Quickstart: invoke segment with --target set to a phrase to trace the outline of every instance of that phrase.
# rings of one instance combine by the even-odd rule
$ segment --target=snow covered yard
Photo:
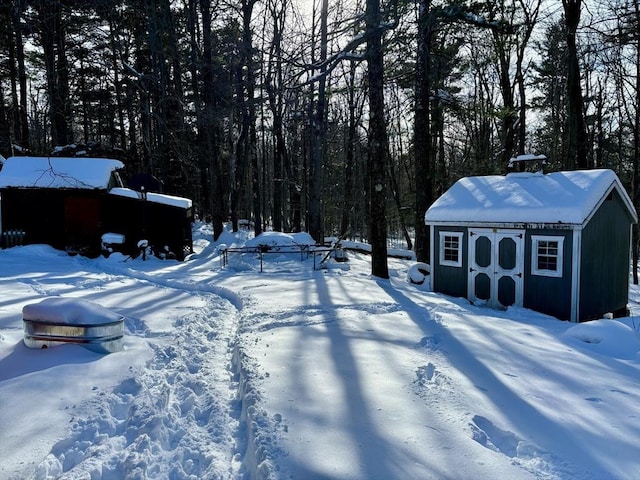
[[[199,253],[187,262],[127,260],[117,255],[95,260],[73,257],[39,245],[0,251],[0,477],[10,479],[225,479],[229,478],[314,479],[445,479],[478,478],[542,479],[633,479],[640,470],[640,318],[574,325],[523,309],[491,310],[432,293],[428,285],[416,286],[405,280],[411,261],[391,260],[391,280],[372,279],[367,255],[351,254],[348,264],[331,264],[329,269],[313,271],[311,260],[273,255],[266,260],[263,274],[255,256],[230,256],[228,266],[222,269],[218,249],[207,240],[204,226],[195,236]],[[22,306],[56,295],[89,299],[125,316],[125,351],[101,356],[76,345],[29,351],[22,343]],[[226,234],[221,243],[240,246],[244,239]],[[633,288],[630,305],[637,306],[640,294]]]
[[[102,273],[99,264],[79,257],[68,257],[47,247],[33,246],[0,252],[0,290],[2,294],[0,313],[0,477],[5,479],[46,478],[101,479],[152,478],[220,478],[220,472],[229,472],[237,427],[232,410],[235,391],[228,368],[238,319],[237,310],[226,300],[211,293],[163,286],[124,275]],[[22,343],[22,305],[52,294],[90,299],[126,316],[126,351],[102,356],[77,345],[69,345],[42,350],[28,350]]]

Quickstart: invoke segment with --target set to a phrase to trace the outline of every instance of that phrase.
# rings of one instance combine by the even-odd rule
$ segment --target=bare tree
[[[501,138],[503,148],[500,163],[505,167],[509,159],[516,153],[520,154],[524,153],[526,137],[526,93],[524,67],[525,53],[539,14],[542,0],[515,0],[499,2],[492,7],[491,17],[495,17],[495,22],[488,22],[492,36],[494,48],[497,57],[496,66],[498,73],[499,85],[503,103],[501,111]],[[519,97],[519,106],[517,103],[516,92]]]
[[[47,89],[51,127],[51,137],[54,145],[66,145],[72,142],[71,111],[71,100],[69,88],[69,67],[66,52],[67,48],[66,37],[66,20],[63,15],[61,2],[57,0],[52,2],[40,0],[34,4],[37,13],[39,34],[43,52],[43,57],[46,70]]]
[[[634,7],[632,15],[631,25],[636,26],[630,31],[635,32],[634,40],[636,52],[635,87],[635,105],[633,133],[633,187],[634,205],[637,211],[640,210],[640,4],[637,2],[633,2]],[[633,247],[633,278],[634,284],[638,285],[638,253],[640,237],[639,230],[639,226],[634,224]]]
[[[430,248],[429,233],[424,221],[424,215],[434,199],[433,158],[431,135],[430,107],[431,91],[431,45],[433,36],[434,16],[431,10],[431,0],[420,0],[418,22],[416,70],[414,128],[414,161],[416,183],[419,178],[420,186],[416,185],[415,226],[415,247],[416,257],[419,262],[429,262],[429,252]]]
[[[367,0],[365,16],[367,41],[366,54],[368,69],[367,75],[369,91],[369,109],[368,170],[367,193],[369,213],[369,239],[372,251],[372,275],[382,278],[388,278],[386,209],[387,195],[387,165],[389,153],[385,117],[384,86],[384,60],[382,40],[384,30],[379,0]]]
[[[273,156],[274,169],[273,188],[273,206],[272,217],[274,230],[282,232],[285,218],[284,212],[285,198],[285,169],[289,162],[286,142],[284,132],[284,100],[283,71],[283,48],[282,44],[286,18],[287,5],[286,1],[270,1],[268,5],[272,30],[272,36],[267,55],[266,74],[264,84],[267,94],[269,108],[273,119],[272,131],[274,147]],[[293,181],[288,172],[286,177],[288,182]]]
[[[311,119],[311,151],[309,167],[309,223],[308,227],[309,233],[316,241],[321,243],[324,239],[322,228],[322,167],[326,149],[326,86],[328,39],[328,0],[322,0],[320,16],[320,50],[317,98],[314,114]]]
[[[12,45],[15,49],[15,57],[17,65],[17,86],[15,79],[16,74],[12,72],[12,87],[11,89],[13,98],[15,123],[14,132],[16,142],[23,148],[29,148],[30,142],[30,137],[28,120],[27,89],[27,79],[25,63],[24,40],[23,31],[24,27],[21,21],[21,16],[25,7],[25,0],[12,2],[11,13],[11,23],[13,27],[14,39]],[[13,62],[11,62],[11,67],[13,71]],[[15,93],[19,89],[19,95]]]
[[[217,134],[219,130],[216,114],[218,106],[214,70],[212,26],[212,9],[211,0],[199,0],[199,4],[202,21],[203,52],[202,57],[202,100],[203,106],[200,114],[198,134],[200,141],[200,160],[204,182],[209,184],[209,205],[212,215],[213,237],[216,241],[223,232],[223,223],[225,219],[223,202],[222,170],[220,160],[220,140]]]
[[[583,109],[584,105],[581,84],[581,77],[577,44],[577,30],[580,23],[582,0],[562,0],[565,18],[567,51],[567,93],[568,137],[567,168],[589,168],[587,152],[588,143]]]
[[[633,200],[636,211],[640,211],[640,4],[636,1],[631,1],[632,6],[629,10],[628,19],[624,36],[629,35],[630,41],[635,47],[635,96],[632,116],[633,116],[632,130],[633,132],[632,165],[633,177],[632,185],[633,193]],[[638,285],[638,265],[640,253],[640,226],[636,223],[633,227],[632,240],[632,261],[633,283]]]
[[[256,140],[255,122],[256,112],[254,95],[255,91],[255,67],[253,57],[252,22],[253,9],[258,0],[242,0],[240,8],[242,27],[242,37],[240,47],[240,61],[236,70],[236,96],[240,111],[240,132],[236,144],[235,165],[233,169],[231,192],[230,210],[233,232],[238,230],[240,199],[245,187],[245,177],[248,166],[257,164]],[[261,222],[254,222],[254,228],[258,229],[256,233],[260,234]],[[252,192],[259,198],[258,192]],[[257,183],[252,186],[257,187]]]

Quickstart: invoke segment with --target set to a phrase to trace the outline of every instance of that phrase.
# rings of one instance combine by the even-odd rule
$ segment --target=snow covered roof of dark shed
[[[188,209],[192,207],[192,200],[187,198],[157,193],[150,192],[143,195],[142,193],[132,189],[120,187],[110,189],[109,194],[130,198],[139,199],[145,199],[150,202],[163,204],[184,209]]]
[[[425,214],[425,223],[496,223],[525,223],[582,225],[587,221],[603,199],[614,188],[618,190],[633,219],[637,222],[637,216],[633,205],[616,174],[610,169],[594,169],[547,173],[510,173],[504,176],[486,176],[466,177],[459,180],[432,205]]]
[[[104,189],[108,188],[112,172],[125,166],[118,160],[102,158],[52,157],[23,157],[19,156],[6,159],[0,173],[0,188],[63,188],[86,189]]]

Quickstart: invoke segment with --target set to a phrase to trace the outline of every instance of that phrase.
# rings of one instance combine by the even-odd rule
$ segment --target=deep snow
[[[265,255],[263,273],[256,255],[231,254],[223,269],[218,246],[210,243],[210,229],[201,224],[195,233],[197,254],[186,262],[128,259],[118,254],[93,260],[68,256],[43,245],[0,250],[0,478],[11,480],[60,478],[77,480],[270,478],[275,479],[455,479],[478,478],[541,479],[637,479],[640,471],[640,316],[575,325],[523,309],[491,310],[431,292],[428,283],[416,286],[407,279],[421,280],[414,261],[391,259],[391,280],[371,278],[368,255],[350,252],[348,263],[330,263],[327,269],[313,271],[313,259],[300,260],[300,254]],[[125,317],[125,351],[102,356],[73,344],[42,350],[27,349],[22,342],[22,307],[52,296],[88,299]],[[248,236],[225,234],[218,244],[244,246]],[[633,287],[629,298],[633,316],[640,314],[638,289]]]

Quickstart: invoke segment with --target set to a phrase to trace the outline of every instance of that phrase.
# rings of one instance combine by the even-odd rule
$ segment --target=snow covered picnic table
[[[284,261],[290,260],[292,255],[302,261],[308,258],[313,258],[313,270],[316,270],[336,248],[316,244],[312,237],[306,232],[287,234],[279,232],[264,232],[263,234],[250,240],[241,246],[235,246],[219,245],[218,248],[221,253],[221,264],[223,268],[229,266],[229,254],[234,255],[258,255],[261,274],[264,268],[264,255],[276,255]],[[323,258],[319,261],[316,259],[319,254]]]
[[[260,271],[262,274],[264,267],[264,255],[270,255],[286,256],[295,255],[301,262],[310,257],[313,259],[313,270],[319,269],[323,259],[335,250],[334,248],[311,245],[298,245],[276,246],[262,245],[260,246],[225,248],[221,250],[222,255],[221,260],[223,268],[229,266],[229,255],[257,255],[260,263]],[[317,260],[319,255],[322,260]]]

